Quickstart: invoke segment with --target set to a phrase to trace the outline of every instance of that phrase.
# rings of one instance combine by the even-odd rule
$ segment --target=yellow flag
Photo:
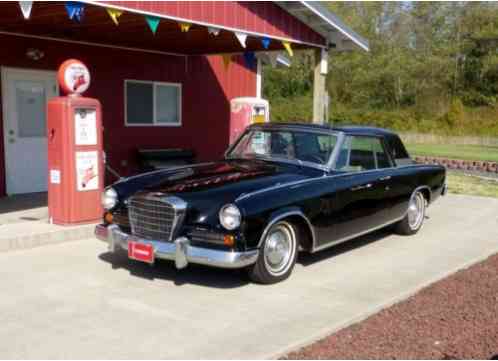
[[[113,21],[116,25],[119,25],[119,20],[118,22],[119,17],[123,14],[123,11],[110,8],[106,8],[107,12]]]
[[[231,62],[232,55],[228,54],[226,54],[222,55],[222,56],[225,69],[226,70],[228,70],[229,67]]]
[[[291,45],[291,43],[287,41],[282,41],[282,44],[287,51],[290,57],[293,57],[293,51]]]
[[[191,26],[191,24],[189,23],[179,23],[180,27],[182,32],[188,32]]]

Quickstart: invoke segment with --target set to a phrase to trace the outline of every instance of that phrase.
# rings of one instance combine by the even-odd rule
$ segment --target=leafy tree
[[[408,130],[449,132],[481,132],[475,120],[487,126],[482,132],[497,134],[498,60],[498,3],[476,2],[328,2],[327,6],[350,26],[369,40],[371,52],[356,51],[344,53],[330,52],[330,62],[327,86],[331,99],[331,119],[335,121],[370,123]],[[313,58],[310,51],[301,51],[294,57],[292,67],[288,69],[266,67],[264,71],[264,93],[272,103],[272,114],[275,119],[311,119],[312,107]]]

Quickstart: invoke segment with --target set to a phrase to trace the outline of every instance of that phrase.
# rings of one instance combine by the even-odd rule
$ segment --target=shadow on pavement
[[[129,260],[125,252],[111,253],[107,252],[99,255],[99,259],[110,264],[113,269],[125,269],[133,276],[153,281],[156,280],[164,280],[173,282],[176,286],[181,286],[185,284],[193,284],[201,286],[225,289],[240,287],[249,283],[248,277],[243,270],[238,270],[220,269],[191,264],[185,269],[181,270],[176,269],[173,262],[160,260],[156,261],[155,265],[151,266],[145,263]]]
[[[390,236],[393,234],[392,230],[388,227],[360,237],[352,239],[323,250],[313,254],[307,253],[300,253],[299,256],[298,263],[305,267],[321,261],[335,257],[352,250],[366,246],[374,242]]]
[[[99,259],[110,264],[113,269],[124,269],[129,271],[132,276],[138,277],[152,281],[157,279],[170,281],[179,286],[186,284],[193,284],[208,287],[212,287],[224,289],[240,287],[246,285],[250,282],[244,269],[238,270],[221,269],[192,264],[185,269],[181,270],[177,270],[172,261],[157,260],[154,266],[140,262],[129,260],[125,251],[114,253],[106,252],[99,255]],[[330,248],[313,254],[305,253],[300,253],[297,262],[305,267],[309,265],[341,255],[343,253],[362,247],[379,240],[392,235],[392,231],[387,228],[348,241],[337,245]]]

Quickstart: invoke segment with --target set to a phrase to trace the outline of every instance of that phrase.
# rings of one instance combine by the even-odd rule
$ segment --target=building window
[[[181,84],[130,80],[125,80],[125,124],[128,126],[181,126]]]

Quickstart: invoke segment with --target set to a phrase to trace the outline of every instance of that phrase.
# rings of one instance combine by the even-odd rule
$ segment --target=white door
[[[15,194],[47,191],[47,149],[46,126],[46,105],[48,100],[58,94],[55,72],[2,68],[2,92],[5,156],[7,193],[10,195]]]

